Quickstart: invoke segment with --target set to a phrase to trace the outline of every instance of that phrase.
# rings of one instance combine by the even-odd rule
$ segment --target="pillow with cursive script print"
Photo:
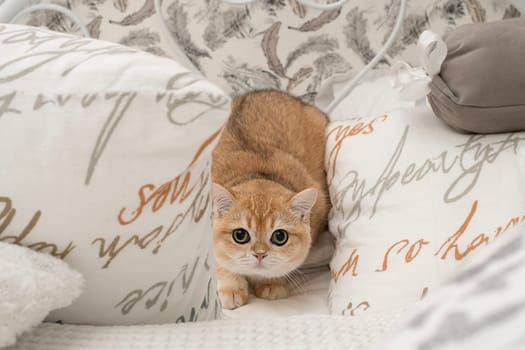
[[[525,183],[520,169],[519,150],[525,143],[525,132],[486,135],[457,133],[439,119],[426,107],[411,107],[394,110],[384,115],[368,118],[358,118],[332,122],[329,126],[326,159],[328,182],[333,207],[329,219],[330,230],[336,239],[336,250],[331,265],[332,280],[329,290],[329,304],[331,313],[354,316],[369,310],[380,311],[409,306],[431,293],[466,261],[483,250],[499,237],[521,225],[525,219]]]
[[[48,320],[103,325],[180,322],[214,319],[221,310],[217,299],[212,246],[211,204],[209,198],[211,152],[229,112],[229,97],[201,76],[188,71],[174,61],[115,44],[24,26],[0,24],[0,241],[19,244],[64,260],[86,277],[86,287],[83,294],[71,306],[52,313]]]

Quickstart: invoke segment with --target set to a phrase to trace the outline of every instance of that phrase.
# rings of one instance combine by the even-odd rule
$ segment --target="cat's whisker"
[[[297,294],[301,294],[305,293],[304,284],[307,280],[306,276],[301,271],[297,270],[292,270],[292,271],[285,275],[285,279],[289,282],[293,289]]]
[[[244,257],[237,260],[237,264],[244,266],[251,267],[254,263],[254,259],[250,257]]]
[[[265,262],[269,264],[277,264],[281,263],[282,259],[281,259],[277,257],[270,256],[266,258],[265,257]]]
[[[285,280],[286,279],[289,285],[291,293],[294,294],[301,294],[304,292],[301,287],[301,286],[296,280],[289,276],[286,276]]]

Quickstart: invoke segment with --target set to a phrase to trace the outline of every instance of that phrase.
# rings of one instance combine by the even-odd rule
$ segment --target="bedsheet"
[[[136,349],[153,350],[196,349],[248,349],[252,350],[263,349],[329,349],[333,350],[342,349],[350,350],[369,349],[381,341],[383,335],[394,328],[406,314],[406,310],[398,310],[377,315],[370,313],[358,318],[324,315],[308,315],[268,318],[253,320],[236,319],[193,323],[160,325],[103,327],[64,325],[46,323],[39,326],[32,332],[22,336],[17,344],[6,350],[125,350]]]
[[[380,314],[367,313],[360,317],[354,318],[328,314],[327,295],[330,273],[327,266],[303,270],[301,290],[294,290],[289,298],[275,301],[264,300],[251,296],[248,304],[235,310],[224,310],[222,320],[204,322],[156,325],[103,327],[99,326],[65,325],[50,323],[45,323],[20,338],[16,345],[5,350],[117,350],[142,349],[146,350],[189,349],[317,349],[368,349],[381,340],[383,335],[393,329],[408,314],[408,310],[402,309]]]

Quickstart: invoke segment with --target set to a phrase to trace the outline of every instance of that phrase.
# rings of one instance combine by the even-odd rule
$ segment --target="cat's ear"
[[[302,191],[297,194],[290,200],[289,205],[289,209],[300,217],[301,219],[309,215],[317,199],[318,195],[318,190],[314,188],[309,188]]]
[[[226,212],[230,209],[233,203],[233,196],[227,189],[220,185],[215,183],[212,183],[211,195],[213,204],[213,209],[214,215],[220,216]]]

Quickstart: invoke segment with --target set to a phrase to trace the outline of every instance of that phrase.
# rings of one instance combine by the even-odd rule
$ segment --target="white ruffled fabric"
[[[62,261],[46,254],[35,252],[27,248],[11,244],[0,242],[0,348],[14,344],[17,336],[40,324],[51,310],[70,305],[74,299],[80,295],[84,281],[82,276]]]
[[[412,101],[417,101],[423,98],[430,93],[430,84],[433,78],[440,73],[442,65],[447,55],[447,46],[441,37],[435,33],[429,30],[425,30],[420,36],[418,40],[418,49],[419,59],[421,67],[411,67],[407,62],[401,61],[395,63],[391,68],[393,76],[392,81],[392,86],[398,93],[400,99]]]

